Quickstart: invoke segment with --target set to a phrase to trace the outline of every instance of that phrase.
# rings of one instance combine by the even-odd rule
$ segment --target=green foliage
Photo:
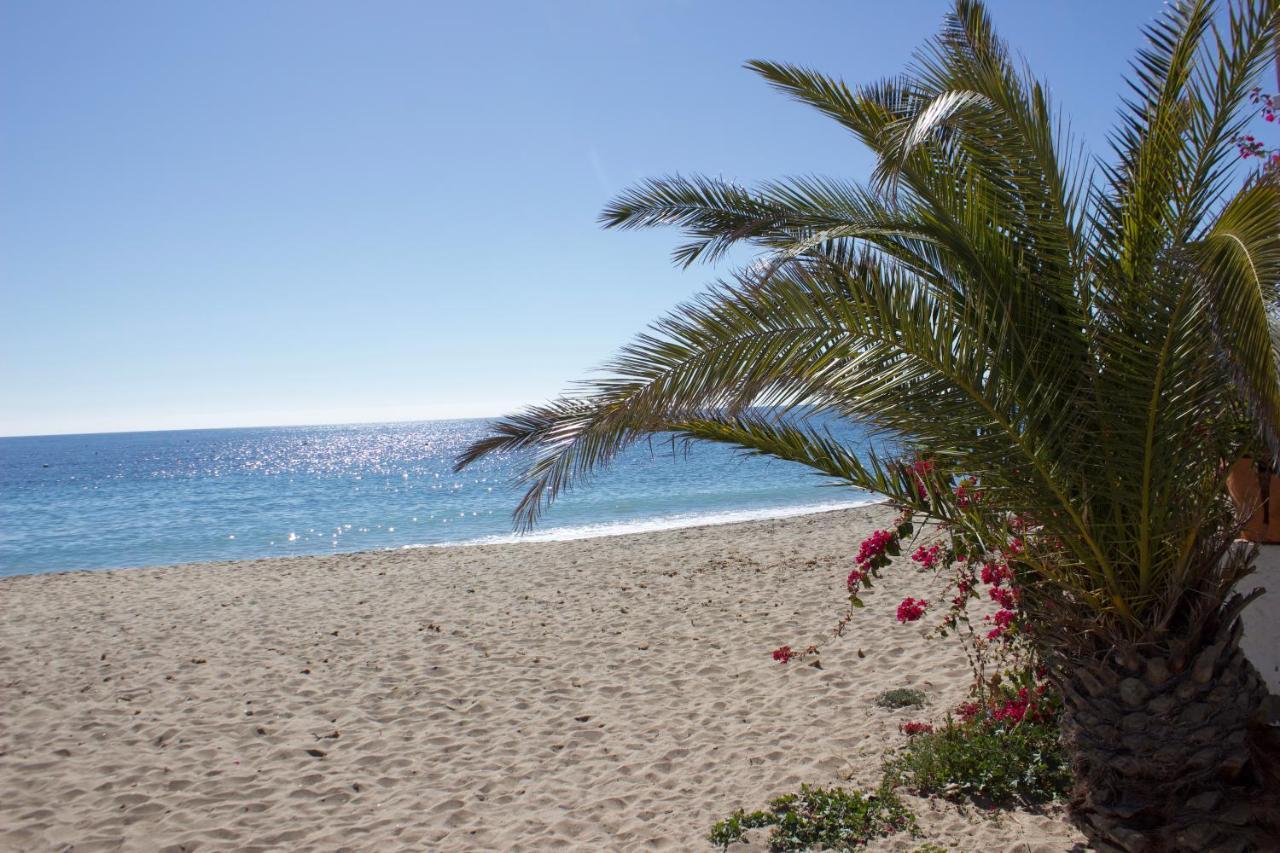
[[[908,688],[897,688],[883,692],[876,697],[875,704],[882,708],[897,709],[908,707],[919,707],[925,704],[927,697],[922,691]]]
[[[931,733],[913,736],[907,746],[886,763],[886,780],[924,794],[937,794],[950,799],[968,798],[1004,805],[1016,802],[1041,803],[1065,796],[1072,782],[1068,761],[1059,742],[1059,728],[1055,721],[1023,721],[1017,724],[983,720],[958,723],[950,720]]]
[[[773,828],[769,841],[771,851],[792,851],[813,849],[853,850],[864,846],[868,840],[902,831],[916,832],[916,819],[890,788],[884,787],[873,793],[802,786],[800,793],[781,796],[770,802],[767,811],[745,812],[741,810],[714,825],[709,836],[711,843],[726,849],[732,844],[742,840],[748,830],[769,827]]]
[[[1229,12],[1211,0],[1172,2],[1146,29],[1106,164],[1085,158],[1048,96],[1052,88],[1032,76],[1001,39],[981,2],[957,0],[939,33],[902,74],[858,87],[795,65],[758,61],[748,65],[776,89],[834,119],[871,150],[877,165],[866,182],[807,176],[745,186],[715,177],[670,177],[643,182],[609,203],[601,221],[615,228],[676,227],[688,238],[675,255],[682,264],[721,258],[737,246],[758,250],[755,262],[658,322],[573,394],[503,419],[458,459],[461,467],[491,453],[522,453],[527,492],[515,511],[518,524],[530,525],[553,498],[646,437],[665,434],[722,443],[788,460],[963,528],[980,541],[1003,541],[1008,514],[1022,515],[1038,530],[1016,567],[1045,642],[1084,656],[1117,642],[1147,642],[1154,631],[1192,637],[1249,567],[1220,558],[1234,534],[1231,510],[1223,504],[1223,462],[1241,450],[1226,427],[1245,419],[1266,448],[1280,448],[1280,390],[1266,306],[1280,288],[1280,188],[1262,181],[1236,191],[1234,138],[1252,117],[1248,92],[1270,59],[1280,7],[1272,0],[1242,0]],[[897,459],[841,445],[826,428],[832,417],[872,424],[890,452],[932,456],[947,473],[962,472],[981,483],[983,513],[971,512],[931,482],[923,495]]]
[[[948,853],[948,848],[943,846],[931,843],[926,843],[916,848],[912,853]]]

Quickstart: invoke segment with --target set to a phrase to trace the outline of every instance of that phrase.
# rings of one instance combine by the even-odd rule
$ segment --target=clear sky
[[[941,20],[946,0],[811,2],[342,2],[0,2],[0,435],[495,415],[553,395],[600,363],[640,328],[701,288],[717,271],[671,267],[674,232],[603,232],[595,218],[608,197],[643,176],[701,171],[744,180],[808,172],[864,177],[870,159],[837,125],[775,93],[740,65],[750,57],[795,61],[859,82],[896,72]],[[995,0],[990,4],[1004,36],[1027,57],[1095,152],[1102,153],[1127,62],[1160,0]]]

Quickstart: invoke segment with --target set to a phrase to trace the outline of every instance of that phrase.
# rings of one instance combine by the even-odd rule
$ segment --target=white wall
[[[1247,656],[1266,681],[1272,694],[1280,694],[1280,545],[1261,545],[1256,564],[1256,571],[1241,582],[1237,590],[1246,593],[1257,587],[1264,587],[1268,592],[1247,607],[1243,614],[1244,630],[1242,646]]]

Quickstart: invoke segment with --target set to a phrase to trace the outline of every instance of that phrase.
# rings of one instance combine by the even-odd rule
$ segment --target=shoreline
[[[349,557],[424,549],[445,549],[497,545],[520,545],[641,535],[676,530],[708,528],[762,521],[800,517],[882,505],[885,500],[875,496],[865,499],[786,507],[773,507],[754,510],[727,510],[625,521],[559,527],[528,534],[504,534],[436,543],[415,543],[349,551],[329,551],[295,554],[272,554],[223,560],[197,560],[139,565],[74,568],[6,574],[0,575],[0,584],[7,579],[54,575],[197,567],[217,564],[259,562],[265,560],[317,559],[327,557]]]
[[[698,529],[762,521],[778,520],[881,505],[886,501],[882,498],[873,497],[862,500],[805,505],[790,507],[774,507],[755,510],[728,510],[673,516],[659,516],[648,519],[559,527],[539,533],[501,535],[451,542],[414,544],[391,547],[402,549],[470,547],[481,545],[518,545],[545,542],[561,542],[624,536],[641,535],[675,530]]]
[[[577,540],[412,549],[9,577],[0,600],[0,849],[448,849],[711,850],[706,831],[737,808],[754,809],[802,784],[874,786],[885,750],[905,742],[900,723],[941,717],[963,699],[973,676],[958,645],[926,638],[927,628],[894,622],[894,608],[904,595],[935,594],[926,577],[905,564],[886,574],[842,639],[826,636],[843,609],[844,582],[859,540],[892,516],[875,505],[792,517]],[[939,802],[911,799],[924,835],[874,841],[871,851],[910,851],[929,841],[949,848],[1066,853],[1079,838],[1057,812],[1010,810],[993,818]],[[908,685],[930,698],[925,709],[890,711],[874,706],[880,691]],[[821,643],[821,668],[771,662],[774,647]],[[743,852],[764,849],[758,837]]]

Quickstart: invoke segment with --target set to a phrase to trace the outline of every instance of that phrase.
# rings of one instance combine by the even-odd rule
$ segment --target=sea
[[[458,474],[452,471],[456,455],[486,431],[485,419],[403,423],[168,431],[0,438],[0,576],[9,575],[406,548],[582,538],[792,515],[867,504],[874,496],[827,480],[796,464],[742,454],[722,445],[677,443],[659,439],[630,448],[609,467],[560,498],[529,534],[514,533],[512,512],[522,491],[514,481],[526,459],[519,455],[491,456]],[[856,425],[843,425],[841,438],[857,445],[864,434]]]

